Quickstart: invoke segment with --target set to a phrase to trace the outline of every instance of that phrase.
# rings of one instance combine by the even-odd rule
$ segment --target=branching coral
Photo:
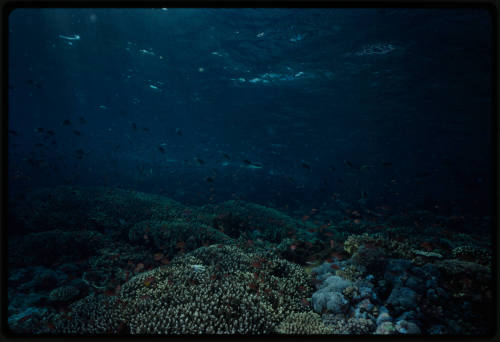
[[[321,320],[320,316],[313,312],[303,312],[301,313],[292,313],[283,321],[280,324],[276,329],[276,332],[283,334],[305,334],[309,335],[314,334],[330,334],[334,331],[331,327],[327,327]]]
[[[76,333],[119,332],[154,334],[188,334],[209,333],[232,334],[230,333],[261,334],[274,332],[277,326],[286,318],[292,314],[307,311],[307,303],[303,300],[311,295],[312,289],[309,284],[309,276],[298,266],[264,252],[246,253],[234,246],[213,246],[202,248],[173,260],[171,264],[138,274],[123,285],[117,297],[88,296],[72,306],[72,315],[57,326],[57,331]]]

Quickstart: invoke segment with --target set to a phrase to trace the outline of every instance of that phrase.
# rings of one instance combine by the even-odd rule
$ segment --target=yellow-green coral
[[[347,299],[351,300],[356,297],[360,295],[359,290],[357,286],[353,285],[351,285],[344,289],[342,293]]]
[[[309,277],[300,266],[278,258],[267,252],[247,253],[234,246],[219,246],[213,246],[202,248],[173,260],[170,264],[141,273],[135,276],[122,286],[118,296],[111,299],[100,297],[87,297],[72,307],[75,311],[69,319],[57,319],[56,332],[63,333],[95,333],[104,331],[149,334],[208,334],[212,333],[229,334],[262,334],[274,332],[281,322],[294,313],[306,312],[308,309],[303,300],[311,296],[313,291]],[[91,313],[96,310],[105,310],[104,320]]]
[[[349,280],[352,281],[356,281],[363,273],[363,271],[357,268],[357,267],[353,265],[349,265],[342,269],[336,270],[336,275]]]
[[[452,254],[454,258],[469,261],[474,261],[484,265],[491,265],[491,253],[485,249],[479,248],[469,245],[465,245],[463,246],[457,247],[452,250]]]
[[[375,323],[371,319],[359,318],[352,317],[345,322],[341,320],[337,321],[333,326],[334,334],[368,334],[373,333],[376,327]]]
[[[384,249],[385,254],[387,257],[410,258],[413,256],[412,247],[406,242],[402,241],[398,241],[384,237],[382,234],[371,234],[366,233],[359,235],[350,235],[344,243],[344,250],[351,255],[355,253],[361,245],[370,244]]]
[[[317,313],[311,312],[293,313],[291,314],[283,321],[280,324],[276,329],[276,332],[283,334],[302,334],[306,335],[317,334],[330,334],[334,331],[331,327],[327,327],[321,320],[321,317]]]

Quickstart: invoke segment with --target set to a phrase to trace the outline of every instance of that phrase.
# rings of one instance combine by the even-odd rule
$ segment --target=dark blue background
[[[271,206],[305,209],[338,205],[338,199],[355,207],[425,208],[443,212],[485,214],[491,210],[492,172],[491,147],[492,68],[491,23],[490,12],[477,9],[225,9],[57,9],[17,9],[9,16],[9,128],[19,135],[9,134],[9,188],[12,195],[19,196],[37,187],[61,184],[117,186],[164,194],[188,204],[201,204],[239,198]],[[366,46],[374,44],[391,44],[395,49],[385,54],[360,54]],[[287,76],[290,80],[249,83],[267,72]],[[244,159],[263,165],[262,169],[247,169]],[[58,35],[81,35],[72,45]],[[78,160],[76,150],[82,149],[86,154]],[[47,129],[55,132],[53,138],[45,133]],[[142,49],[152,51],[154,55],[141,53]],[[158,151],[162,143],[166,153]],[[61,125],[67,118],[71,125]]]

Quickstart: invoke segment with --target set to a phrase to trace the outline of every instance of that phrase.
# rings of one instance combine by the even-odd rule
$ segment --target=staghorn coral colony
[[[189,207],[161,196],[117,189],[60,187],[56,190],[39,191],[31,194],[29,199],[13,207],[8,244],[8,325],[11,333],[84,335],[105,334],[297,334],[302,335],[319,334],[394,335],[447,334],[484,335],[493,324],[488,309],[492,302],[492,265],[490,241],[482,235],[466,234],[449,235],[444,224],[435,224],[430,213],[419,214],[431,228],[415,235],[412,224],[399,217],[385,218],[385,227],[361,213],[355,215],[357,224],[337,213],[319,210],[311,220],[242,201],[231,201],[199,207]]]

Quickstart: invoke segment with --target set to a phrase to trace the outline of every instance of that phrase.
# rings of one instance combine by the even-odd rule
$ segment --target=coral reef
[[[273,209],[241,201],[230,201],[198,207],[187,207],[164,197],[117,189],[60,187],[56,189],[36,191],[29,195],[27,203],[14,207],[8,242],[8,325],[16,333],[81,334],[192,334],[208,333],[227,334],[485,334],[493,324],[489,311],[492,301],[492,264],[487,235],[456,233],[446,230],[447,217],[438,218],[428,212],[380,218],[381,225],[365,212],[353,210],[312,212],[313,219],[296,212],[297,219]]]

